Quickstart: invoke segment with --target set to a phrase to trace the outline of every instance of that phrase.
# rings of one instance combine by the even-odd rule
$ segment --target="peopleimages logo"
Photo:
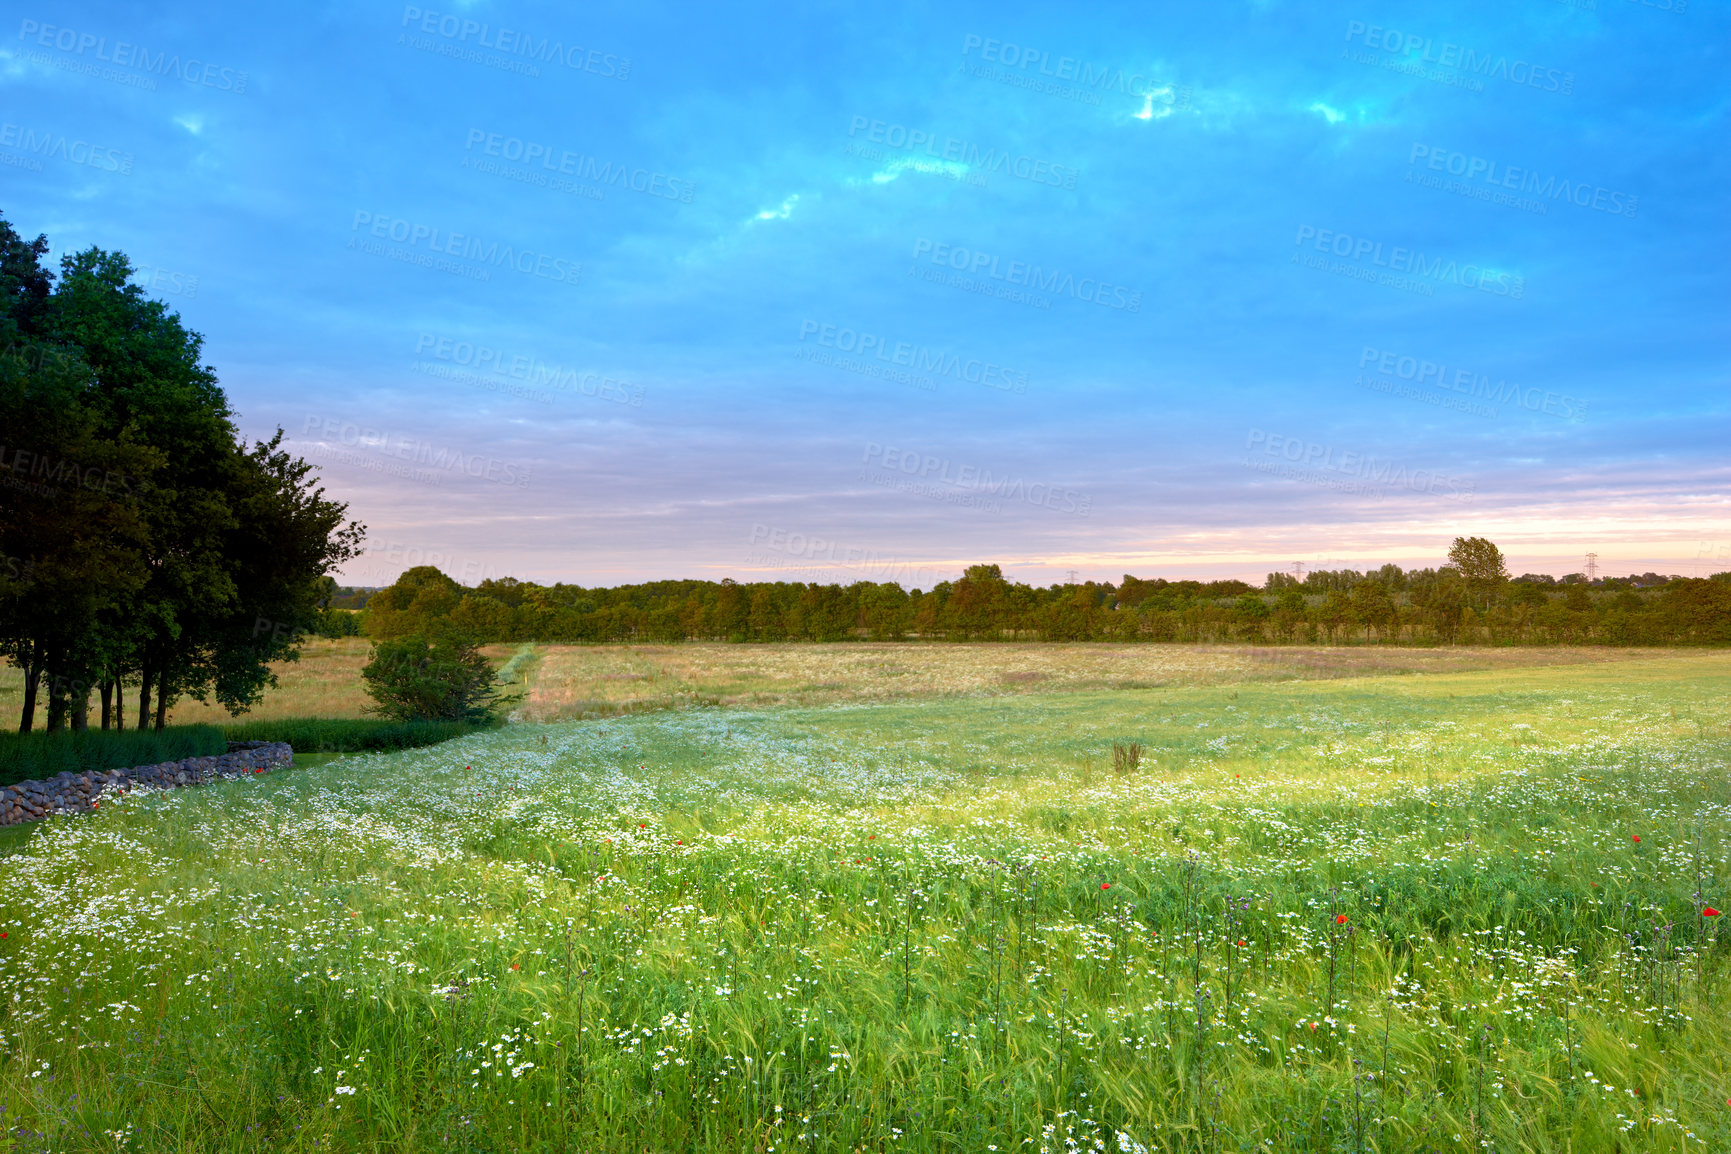
[[[559,64],[569,69],[623,81],[628,79],[632,61],[627,57],[617,56],[545,36],[538,39],[534,33],[503,27],[495,29],[488,24],[464,17],[406,5],[401,23],[404,28],[414,27],[419,32],[448,41],[455,50],[470,45],[541,64]]]
[[[1483,267],[1470,263],[1462,264],[1439,257],[1428,261],[1422,252],[1395,246],[1385,255],[1383,242],[1302,224],[1295,239],[1295,245],[1302,246],[1308,240],[1313,240],[1313,249],[1356,262],[1368,261],[1371,267],[1457,285],[1519,300],[1524,295],[1524,277]],[[1295,252],[1292,261],[1299,263],[1301,255]]]
[[[444,254],[561,283],[576,284],[581,270],[581,263],[493,241],[489,242],[475,235],[446,231],[436,227],[357,209],[350,230],[358,234],[365,225],[370,237],[408,245],[411,250],[423,248],[427,254]]]
[[[939,161],[962,164],[981,172],[997,172],[1033,183],[1068,189],[1074,189],[1080,170],[1027,155],[1002,152],[952,137],[941,139],[931,131],[856,115],[850,119],[849,138],[863,133],[866,140],[893,148],[922,154]]]
[[[1046,269],[1029,262],[1002,259],[994,254],[922,238],[916,241],[913,255],[916,262],[926,256],[932,264],[1011,285],[1024,287],[1126,312],[1139,313],[1142,291],[1088,277],[1078,278],[1064,270]]]
[[[967,33],[961,54],[966,58],[978,50],[979,60],[1025,71],[1032,69],[1041,76],[1073,83],[1080,88],[1096,92],[1109,91],[1142,98],[1150,98],[1180,107],[1188,102],[1188,90],[1176,90],[1171,83],[1107,65],[1097,65],[1068,56],[1059,56],[1054,63],[1051,52]]]
[[[1569,395],[1532,387],[1512,385],[1504,379],[1493,381],[1491,377],[1467,368],[1458,368],[1451,374],[1447,364],[1368,346],[1362,349],[1358,365],[1361,370],[1373,365],[1377,374],[1498,404],[1516,405],[1525,410],[1577,421],[1585,415],[1589,402]]]
[[[409,466],[425,466],[430,476],[442,480],[445,476],[454,475],[484,480],[512,487],[528,487],[533,466],[439,445],[427,440],[406,436],[394,431],[365,427],[350,421],[317,414],[307,414],[302,434],[327,451],[351,447],[370,451],[393,461],[407,462]]]
[[[0,126],[0,147],[19,149],[36,162],[29,166],[40,172],[40,159],[56,159],[122,175],[132,175],[133,155],[113,148],[44,131],[39,134],[36,130],[8,122]]]
[[[524,382],[528,387],[566,391],[633,406],[642,406],[644,387],[588,370],[568,369],[526,354],[515,353],[433,333],[420,332],[414,349],[417,355],[430,354],[436,360],[475,375],[480,382],[490,375]],[[464,383],[470,383],[461,377],[452,377]],[[428,375],[448,375],[435,372]]]
[[[993,474],[990,469],[968,464],[956,465],[949,459],[868,441],[861,464],[900,474],[926,484],[940,484],[977,495],[1027,504],[1086,517],[1091,513],[1092,496],[1045,482],[1026,483],[1022,478]]]
[[[24,41],[34,35],[36,45],[81,57],[88,51],[98,61],[136,70],[159,77],[172,77],[188,83],[241,94],[246,92],[248,73],[187,57],[165,52],[151,53],[145,46],[117,40],[111,50],[106,37],[61,26],[24,19],[18,37]]]
[[[1346,450],[1253,428],[1248,433],[1246,449],[1252,453],[1259,449],[1264,460],[1260,462],[1247,458],[1246,466],[1303,480],[1321,479],[1340,483],[1327,485],[1348,492],[1363,492],[1380,497],[1381,493],[1364,487],[1370,485],[1397,488],[1467,502],[1473,498],[1475,485],[1469,480],[1440,474],[1433,470],[1412,469],[1398,462],[1361,452]],[[1278,473],[1280,465],[1309,474]]]
[[[1428,64],[1459,71],[1479,80],[1501,79],[1514,84],[1567,95],[1572,94],[1575,74],[1521,60],[1510,61],[1506,55],[1479,51],[1445,40],[1439,48],[1432,37],[1406,33],[1355,20],[1349,22],[1345,39],[1349,44],[1360,38],[1365,47],[1394,53],[1405,63],[1417,67]],[[1343,49],[1343,57],[1349,53],[1350,49]]]
[[[593,156],[472,127],[467,134],[465,149],[473,153],[479,144],[481,154],[532,168],[538,166],[547,173],[569,176],[601,186],[611,186],[682,203],[691,203],[695,187],[692,182],[640,167],[600,160]],[[529,183],[545,183],[541,173],[531,173]]]
[[[918,373],[951,378],[1000,390],[1021,393],[1027,389],[1027,373],[978,358],[965,358],[959,354],[912,344],[865,331],[807,319],[802,322],[799,339],[802,343],[813,337],[814,344],[861,358],[869,358]]]
[[[1636,216],[1639,198],[1585,181],[1573,181],[1553,175],[1544,179],[1533,169],[1504,165],[1497,161],[1436,146],[1414,143],[1409,154],[1408,182],[1414,181],[1414,171],[1422,160],[1424,169],[1449,174],[1476,188],[1479,183],[1495,191],[1508,190],[1538,198],[1543,202],[1561,201],[1580,207],[1631,218]]]

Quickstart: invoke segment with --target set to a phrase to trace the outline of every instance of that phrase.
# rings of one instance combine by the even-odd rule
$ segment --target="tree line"
[[[309,478],[310,466],[281,449],[282,430],[270,440],[246,444],[214,371],[201,361],[203,338],[131,280],[134,269],[124,254],[94,247],[62,257],[58,274],[45,265],[48,238],[25,239],[0,215],[0,548],[0,653],[24,673],[20,732],[30,732],[45,698],[47,729],[86,728],[93,693],[100,701],[100,726],[125,727],[128,696],[136,692],[135,726],[162,728],[169,708],[182,696],[215,701],[239,713],[274,683],[269,663],[297,656],[297,639],[320,624],[336,585],[326,574],[358,554],[363,530]]]
[[[1140,578],[1039,587],[1008,580],[996,564],[971,565],[960,578],[924,591],[887,583],[827,584],[680,580],[597,588],[496,579],[468,589],[430,565],[409,569],[388,589],[336,598],[334,605],[360,605],[357,625],[374,640],[450,634],[477,644],[532,641],[570,643],[712,641],[734,642],[878,640],[1133,641],[1456,644],[1731,644],[1731,572],[1700,579],[1653,576],[1591,583],[1528,574],[1511,580],[1499,549],[1485,538],[1456,538],[1447,563],[1434,568],[1318,571],[1304,575],[1272,574],[1260,589],[1236,580],[1208,582]]]

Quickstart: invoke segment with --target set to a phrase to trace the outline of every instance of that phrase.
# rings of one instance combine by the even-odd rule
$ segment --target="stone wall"
[[[61,773],[52,779],[24,781],[0,789],[0,826],[41,819],[49,814],[86,812],[99,807],[102,793],[124,793],[136,786],[171,788],[200,785],[219,779],[252,776],[293,764],[292,748],[288,743],[230,742],[228,754],[199,757],[125,769]]]

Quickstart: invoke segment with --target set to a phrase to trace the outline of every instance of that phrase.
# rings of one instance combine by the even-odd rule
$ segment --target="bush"
[[[0,733],[0,786],[26,780],[51,778],[59,773],[132,767],[227,752],[223,730],[211,725],[186,725],[156,730],[67,730],[26,734]]]
[[[408,721],[304,718],[296,719],[247,721],[223,726],[223,733],[230,741],[265,741],[288,742],[296,753],[339,753],[401,750],[437,744],[487,727],[485,723],[458,721]]]
[[[393,721],[460,721],[474,723],[489,723],[509,700],[500,697],[492,664],[469,642],[452,634],[431,639],[417,634],[376,643],[362,675],[368,693],[377,704],[371,710]]]

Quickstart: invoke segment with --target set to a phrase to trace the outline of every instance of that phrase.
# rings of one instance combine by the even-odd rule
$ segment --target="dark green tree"
[[[492,666],[472,643],[451,632],[434,638],[415,634],[375,643],[369,661],[361,673],[368,693],[374,700],[373,712],[398,721],[443,720],[486,722],[496,719],[499,711],[515,699],[500,696]]]

